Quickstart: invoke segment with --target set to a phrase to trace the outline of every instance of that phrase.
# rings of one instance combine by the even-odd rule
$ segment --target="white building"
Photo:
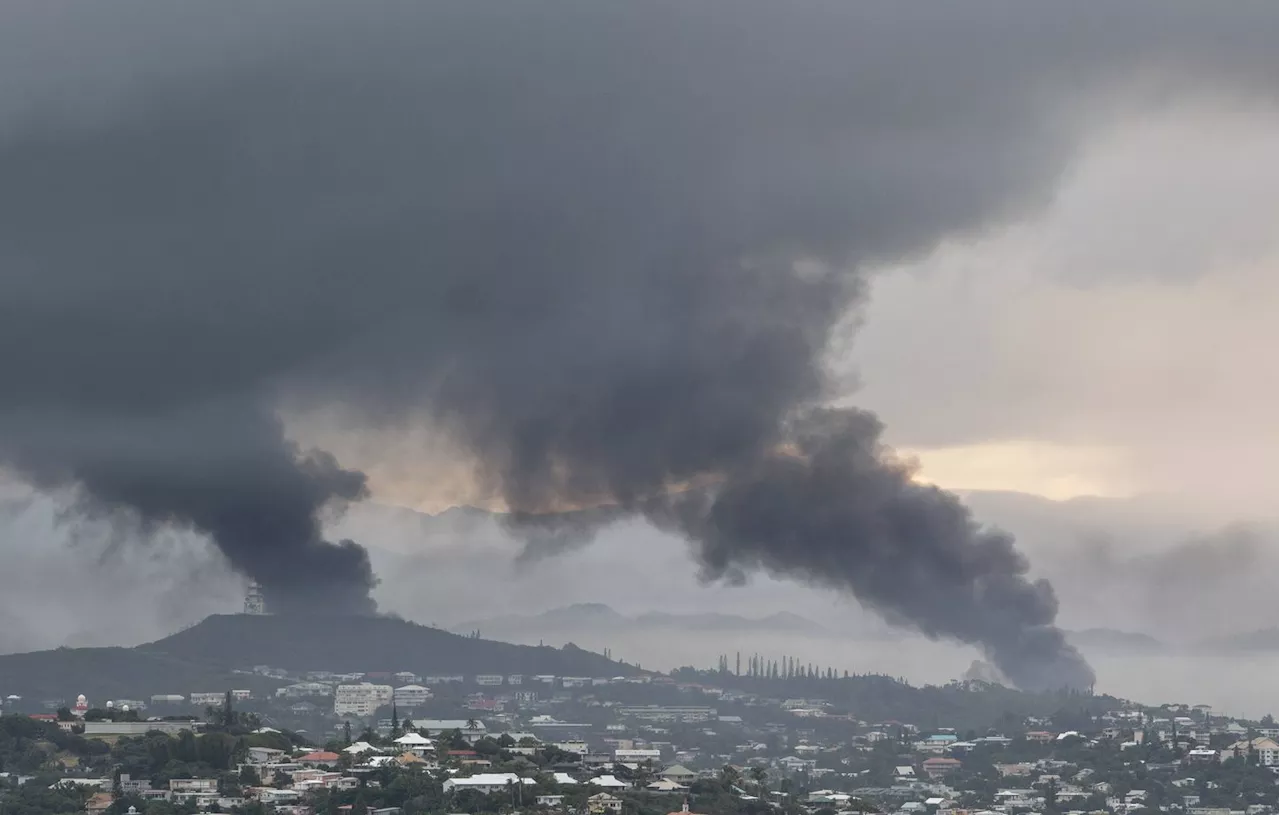
[[[98,721],[84,722],[84,735],[89,738],[96,737],[125,736],[142,736],[152,731],[159,731],[167,734],[174,735],[184,730],[198,731],[204,723],[187,721],[158,721]]]
[[[185,697],[180,694],[159,694],[151,696],[151,702],[153,705],[168,704],[181,704],[185,701]]]
[[[414,720],[415,729],[429,737],[434,737],[455,730],[459,731],[464,739],[470,743],[475,742],[487,735],[487,728],[484,722],[479,720]]]
[[[366,717],[373,715],[380,707],[391,704],[394,696],[393,688],[389,685],[379,685],[363,682],[358,684],[340,685],[336,688],[334,709],[335,715]]]
[[[523,778],[513,773],[480,774],[463,778],[451,778],[443,782],[443,791],[447,793],[457,790],[469,789],[478,791],[486,794],[504,791],[517,784],[525,784],[530,785],[536,782],[532,779]]]
[[[1276,767],[1278,763],[1277,753],[1278,749],[1277,742],[1269,738],[1260,737],[1250,740],[1244,740],[1234,743],[1220,753],[1220,757],[1222,761],[1238,756],[1246,759],[1251,752],[1256,755],[1259,765],[1267,767]]]
[[[300,698],[314,696],[327,696],[335,693],[332,685],[319,682],[302,682],[281,687],[276,690],[276,697],[293,698]]]
[[[504,675],[475,675],[475,684],[482,686],[501,686],[504,681]]]
[[[225,700],[225,694],[218,692],[194,692],[189,695],[189,699],[191,704],[198,707],[221,706]]]
[[[431,690],[422,685],[410,684],[395,689],[393,697],[397,708],[411,708],[425,704],[433,695]]]

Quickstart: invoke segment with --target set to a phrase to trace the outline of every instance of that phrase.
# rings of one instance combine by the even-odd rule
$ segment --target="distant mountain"
[[[827,633],[821,625],[809,619],[787,612],[782,612],[755,619],[736,615],[717,613],[683,614],[672,614],[660,612],[649,612],[636,616],[632,622],[637,625],[670,627],[701,631],[749,631],[794,632],[812,634]]]
[[[1197,650],[1219,654],[1239,654],[1273,652],[1280,650],[1280,627],[1270,626],[1246,633],[1210,638],[1197,643]]]
[[[1100,651],[1148,654],[1165,650],[1166,644],[1155,638],[1143,633],[1123,631],[1103,628],[1094,628],[1066,633],[1070,643],[1085,651],[1094,650]]]
[[[0,692],[40,698],[67,698],[83,693],[93,698],[143,698],[156,693],[183,693],[249,686],[247,676],[231,672],[261,664],[293,671],[326,670],[341,672],[408,671],[425,675],[495,673],[613,676],[637,674],[639,669],[569,645],[562,648],[524,646],[467,637],[389,617],[351,617],[318,615],[213,615],[194,626],[157,641],[132,648],[70,648],[0,656]]]
[[[623,634],[644,631],[662,631],[803,633],[810,635],[822,635],[829,632],[816,622],[788,612],[781,612],[759,618],[750,618],[732,614],[714,613],[679,614],[653,611],[631,617],[621,614],[607,605],[598,603],[581,603],[554,609],[535,615],[509,615],[463,623],[453,627],[453,631],[468,632],[478,630],[484,635],[517,639],[567,637],[576,632],[613,633]]]

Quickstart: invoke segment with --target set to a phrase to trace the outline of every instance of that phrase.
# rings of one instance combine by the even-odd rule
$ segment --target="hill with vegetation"
[[[196,625],[155,642],[131,648],[68,648],[0,656],[0,695],[16,694],[28,698],[73,698],[80,692],[94,698],[144,698],[155,693],[179,693],[233,687],[261,690],[255,685],[280,683],[238,672],[260,664],[295,672],[326,670],[340,673],[409,671],[423,675],[519,674],[552,674],[562,676],[613,676],[638,674],[640,669],[570,645],[562,648],[523,646],[463,636],[390,617],[247,615],[212,615]]]

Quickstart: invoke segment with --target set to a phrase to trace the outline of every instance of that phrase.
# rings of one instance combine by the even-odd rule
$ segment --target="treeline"
[[[802,675],[798,661],[793,672],[790,658],[786,662],[790,676],[782,676],[783,660],[777,660],[779,676],[773,677],[773,664],[748,659],[746,674],[685,667],[671,673],[674,678],[684,682],[747,692],[775,698],[804,698],[829,702],[828,714],[848,714],[867,722],[899,721],[925,728],[948,726],[962,731],[995,729],[1010,735],[1021,730],[1027,717],[1058,717],[1068,730],[1089,722],[1093,716],[1123,706],[1123,699],[1068,690],[1037,693],[1024,692],[997,685],[973,682],[952,682],[944,685],[916,687],[899,678],[876,674],[829,675],[826,668],[810,677],[807,663]],[[754,709],[723,701],[716,704],[721,713],[738,712],[750,720]],[[822,729],[824,720],[816,717],[807,724]],[[758,675],[750,671],[757,663],[760,667]]]
[[[0,771],[20,775],[31,775],[37,773],[51,763],[60,754],[67,754],[83,761],[108,754],[110,748],[103,742],[87,739],[77,734],[64,732],[55,724],[21,715],[0,715]]]
[[[723,654],[718,657],[715,673],[724,676],[731,674],[736,677],[781,679],[794,679],[798,678],[819,679],[851,678],[851,674],[847,669],[842,672],[831,666],[822,667],[811,662],[807,663],[793,656],[785,656],[780,659],[771,660],[764,655],[757,653],[747,655],[745,673],[741,651],[734,654],[732,670],[728,654]]]

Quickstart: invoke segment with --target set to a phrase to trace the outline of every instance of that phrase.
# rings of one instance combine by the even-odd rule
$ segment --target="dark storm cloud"
[[[950,497],[914,487],[873,453],[879,425],[862,414],[811,413],[824,394],[820,358],[831,330],[863,288],[855,270],[926,251],[944,237],[997,224],[1045,200],[1084,123],[1089,91],[1113,93],[1138,72],[1172,93],[1204,82],[1274,92],[1274,6],[1135,3],[1097,8],[985,4],[911,10],[897,4],[495,4],[468,2],[379,6],[274,3],[266,10],[158,5],[126,18],[48,10],[78,7],[16,5],[3,35],[29,63],[33,92],[0,96],[0,255],[6,296],[0,299],[0,455],[42,486],[78,485],[91,501],[210,533],[236,566],[263,582],[273,602],[336,597],[363,609],[371,574],[359,548],[321,541],[315,515],[327,502],[359,498],[364,480],[323,455],[292,449],[273,415],[278,407],[342,404],[364,424],[429,414],[475,454],[484,477],[521,513],[605,503],[681,524],[716,573],[757,566],[811,580],[817,563],[847,570],[829,579],[926,634],[979,643],[1029,684],[1082,681],[1088,670],[1059,640],[1052,591],[1031,583],[1007,539],[976,529]],[[767,487],[774,528],[807,515],[783,545],[763,541],[734,510]],[[700,516],[654,502],[668,486],[709,479],[725,485]],[[1051,679],[1019,663],[1041,655],[1071,664]],[[901,576],[868,590],[863,573]],[[956,604],[949,618],[931,608],[942,597]]]

